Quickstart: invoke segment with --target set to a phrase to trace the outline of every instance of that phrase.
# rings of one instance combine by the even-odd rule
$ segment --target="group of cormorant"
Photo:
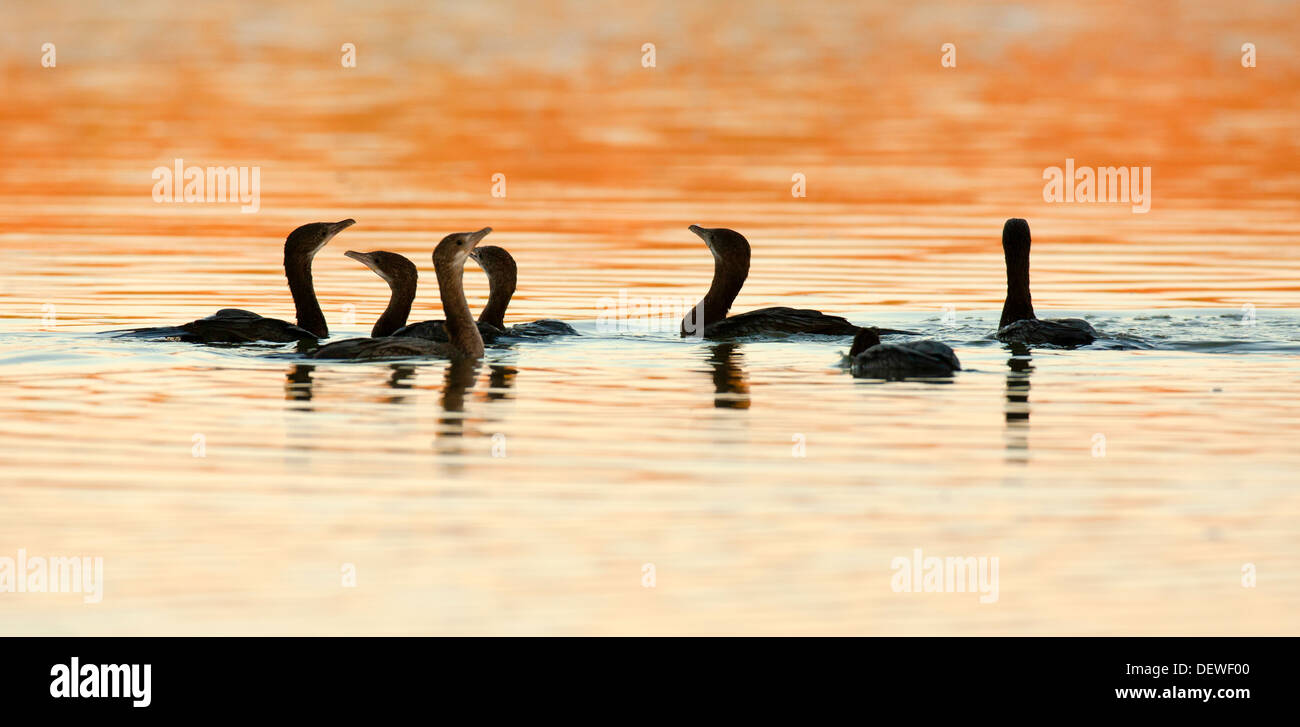
[[[322,359],[367,359],[429,357],[456,359],[481,359],[487,343],[554,335],[578,335],[570,325],[553,319],[507,326],[503,318],[517,283],[517,265],[504,248],[478,245],[493,230],[487,226],[479,231],[448,234],[437,246],[432,257],[445,319],[408,323],[417,288],[418,273],[415,264],[402,255],[387,251],[344,253],[377,273],[390,286],[390,300],[367,338],[350,338],[310,348],[305,355]],[[844,318],[806,309],[771,307],[729,316],[730,308],[748,276],[751,248],[745,237],[732,229],[692,226],[688,229],[703,240],[716,261],[712,283],[704,298],[681,321],[681,335],[714,339],[745,338],[799,334],[854,337],[846,362],[854,376],[870,378],[945,377],[962,368],[951,347],[932,339],[882,343],[881,335],[905,335],[913,332],[855,325]],[[312,263],[316,254],[341,231],[356,223],[352,218],[333,223],[318,222],[301,226],[290,233],[284,244],[284,269],[296,311],[296,323],[265,317],[243,309],[221,309],[211,316],[178,326],[129,330],[122,335],[206,343],[300,342],[309,347],[330,335],[312,283]],[[1038,319],[1034,314],[1029,285],[1030,229],[1025,219],[1007,219],[1002,238],[1007,274],[1007,292],[996,338],[1008,343],[1070,347],[1089,345],[1098,335],[1083,319]],[[472,258],[489,277],[489,300],[475,321],[462,284],[465,263]]]

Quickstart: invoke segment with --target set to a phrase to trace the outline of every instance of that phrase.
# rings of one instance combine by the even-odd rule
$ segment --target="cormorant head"
[[[1012,218],[1007,220],[1004,226],[1002,239],[1005,254],[1027,255],[1031,244],[1031,239],[1029,226],[1026,220],[1019,218]]]
[[[716,259],[727,261],[736,261],[743,260],[747,268],[750,255],[750,246],[746,238],[736,231],[726,228],[704,228],[697,225],[691,225],[688,229],[704,241]]]
[[[394,289],[414,287],[418,278],[418,272],[416,266],[410,260],[399,254],[387,251],[376,251],[367,253],[348,251],[345,255],[364,264],[382,278]]]
[[[309,260],[335,236],[343,230],[355,224],[355,219],[346,219],[335,223],[320,222],[310,223],[299,227],[292,231],[286,239],[285,248],[286,258],[296,258]]]
[[[855,357],[860,353],[872,347],[880,344],[881,340],[876,330],[871,328],[862,328],[856,335],[852,343],[849,353],[850,358]]]
[[[513,257],[503,248],[496,246],[484,246],[476,248],[469,253],[469,257],[475,261],[481,267],[491,280],[501,279],[506,280],[514,280],[517,276],[517,266]]]
[[[455,266],[451,269],[461,269],[469,255],[478,243],[493,230],[489,226],[474,232],[467,232],[453,233],[444,237],[435,249],[432,256],[435,268],[440,270],[447,266]]]

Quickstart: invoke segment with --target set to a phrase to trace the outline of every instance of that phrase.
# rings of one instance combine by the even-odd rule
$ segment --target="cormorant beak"
[[[325,223],[325,231],[319,242],[311,252],[313,256],[332,240],[341,231],[355,224],[355,220],[351,219],[347,219],[334,223]]]
[[[350,218],[334,223],[330,223],[328,226],[328,237],[333,237],[343,230],[355,224],[355,220]]]
[[[390,275],[379,266],[378,262],[374,257],[374,253],[364,253],[352,251],[347,251],[344,255],[350,258],[362,263],[386,281],[390,281]]]
[[[699,225],[691,225],[688,229],[702,239],[711,253],[714,255],[715,259],[719,257],[719,253],[715,250],[710,233],[709,229],[700,227]]]
[[[492,227],[486,227],[474,232],[468,233],[467,238],[470,244],[470,248],[471,250],[492,231]]]

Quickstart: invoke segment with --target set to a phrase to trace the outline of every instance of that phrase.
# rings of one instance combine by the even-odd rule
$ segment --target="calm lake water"
[[[0,634],[714,633],[735,634],[1292,634],[1300,632],[1300,281],[1300,16],[1290,2],[1195,6],[957,4],[875,9],[707,3],[594,12],[579,3],[495,3],[427,8],[415,2],[264,9],[250,2],[176,11],[164,2],[66,13],[39,6],[8,10],[0,68],[10,102],[0,112],[0,555],[103,557],[103,601],[87,605],[77,593],[0,593]],[[384,282],[342,252],[392,249],[419,263],[423,280],[413,319],[441,318],[429,254],[443,234],[485,226],[519,261],[520,284],[506,322],[560,317],[584,335],[491,348],[481,364],[315,362],[279,345],[231,347],[115,339],[103,331],[184,322],[229,306],[292,318],[280,260],[284,236],[300,223],[357,218],[315,261],[315,285],[335,338],[366,334],[388,298]],[[740,229],[753,244],[753,271],[733,311],[776,305],[818,308],[864,323],[919,331],[952,345],[966,369],[947,382],[856,381],[836,365],[847,338],[705,343],[662,332],[611,332],[596,325],[602,302],[624,296],[694,301],[707,289],[713,263],[691,224]],[[1030,220],[1038,314],[1086,316],[1104,337],[1088,349],[1015,351],[992,339],[1005,284],[999,234],[1007,216]],[[1046,204],[1042,172],[1069,159],[1088,166],[1152,166],[1154,202],[1146,215],[1121,204]],[[260,211],[242,215],[237,204],[156,204],[151,171],[174,163],[261,168]],[[895,592],[893,561],[924,555],[998,558],[998,594]],[[471,262],[464,276],[473,309],[486,301],[486,279]],[[1259,46],[1258,67],[1241,67],[1241,43]],[[957,67],[939,65],[943,42],[957,43]],[[41,67],[42,43],[57,44],[57,66]],[[340,65],[342,43],[357,46],[356,68]],[[807,197],[792,197],[793,175],[805,175]]]

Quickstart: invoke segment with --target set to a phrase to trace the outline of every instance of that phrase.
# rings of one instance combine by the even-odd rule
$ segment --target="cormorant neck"
[[[463,355],[470,358],[478,358],[483,356],[484,350],[483,340],[471,313],[463,289],[463,262],[446,266],[436,266],[436,274],[445,317],[445,325],[449,342]]]
[[[1000,328],[1020,320],[1035,320],[1030,291],[1029,276],[1029,246],[1025,245],[1012,247],[1004,245],[1007,273],[1007,293],[999,325]]]
[[[315,294],[312,276],[312,256],[293,256],[286,252],[284,265],[290,291],[295,304],[297,325],[321,339],[329,336],[326,320]]]
[[[709,325],[726,318],[730,308],[746,280],[749,268],[749,256],[746,252],[729,259],[715,253],[715,270],[710,289],[696,307],[687,313],[682,323],[682,336],[702,334]],[[695,318],[698,311],[702,320],[694,320],[694,325],[689,325]]]
[[[406,325],[415,296],[416,290],[416,279],[402,279],[389,282],[391,292],[389,302],[384,312],[376,322],[370,335],[375,338],[389,336],[402,327]]]
[[[505,329],[504,316],[517,284],[517,275],[511,270],[499,270],[497,274],[489,279],[489,300],[477,319],[481,323],[489,324],[499,329]]]

